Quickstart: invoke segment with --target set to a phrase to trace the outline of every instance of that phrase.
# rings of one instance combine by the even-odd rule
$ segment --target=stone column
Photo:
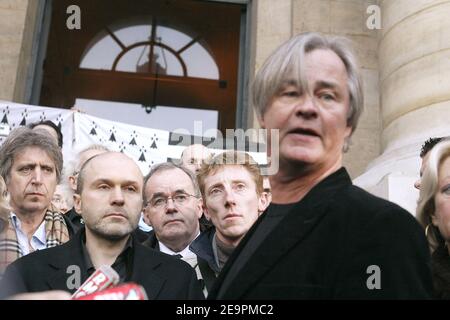
[[[357,57],[360,63],[364,85],[364,112],[352,137],[352,142],[349,152],[344,155],[344,164],[353,178],[363,173],[369,163],[380,154],[380,141],[381,123],[378,81],[379,77],[377,52],[378,44],[378,29],[370,30],[367,26],[368,13],[367,8],[372,5],[377,4],[377,0],[293,0],[293,34],[308,32],[318,32],[330,35],[344,36],[352,40]]]
[[[249,84],[253,82],[254,76],[267,57],[280,45],[292,36],[292,0],[256,0],[252,2],[252,18],[251,35],[250,56],[251,54],[249,73],[250,71]],[[259,124],[255,113],[250,103],[251,97],[251,88],[249,88],[249,98],[247,111],[249,121],[248,126],[254,128],[259,128]]]
[[[21,51],[23,34],[24,30],[26,13],[28,5],[28,0],[1,0],[0,3],[0,84],[0,100],[5,100],[9,101],[13,100],[20,55]]]
[[[358,184],[368,189],[383,191],[387,198],[402,205],[414,213],[418,194],[411,185],[417,177],[420,165],[419,155],[421,144],[430,137],[450,135],[450,18],[450,0],[423,0],[419,1],[401,0],[380,0],[383,27],[379,47],[379,61],[382,121],[383,126],[381,138],[382,155],[370,163],[366,173],[356,179]],[[395,183],[401,178],[404,182],[404,185]]]

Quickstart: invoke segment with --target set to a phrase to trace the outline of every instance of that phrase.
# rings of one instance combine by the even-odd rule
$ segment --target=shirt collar
[[[42,244],[46,245],[46,236],[45,223],[45,219],[44,219],[36,230],[33,235],[33,238],[37,239]],[[15,229],[16,230],[20,230],[23,234],[23,230],[22,230],[20,218],[13,212],[10,213],[11,220]]]
[[[21,224],[20,220],[15,213],[11,212],[10,213],[10,217],[12,222],[15,229],[21,229]]]
[[[87,249],[86,244],[86,236],[84,233],[82,236],[81,243],[83,255],[85,262],[86,270],[95,270],[95,268],[93,264]],[[130,236],[126,243],[124,248],[120,254],[118,256],[113,264],[113,265],[119,262],[124,259],[126,260],[128,256],[127,254],[128,250],[132,248],[133,246],[132,235],[130,235]]]
[[[178,252],[175,252],[169,248],[163,243],[158,240],[160,251],[167,254],[172,255],[176,255],[180,254],[183,258],[184,259],[188,258],[192,258],[196,257],[195,253],[192,252],[189,247],[190,244],[182,250]],[[196,238],[197,238],[200,233],[199,231]]]

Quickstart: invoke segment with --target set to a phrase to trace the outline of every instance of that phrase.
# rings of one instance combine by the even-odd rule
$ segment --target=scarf
[[[3,274],[7,266],[24,255],[20,247],[17,236],[11,216],[8,218],[8,224],[7,228],[1,236],[0,241],[0,279]],[[54,247],[69,241],[69,234],[67,226],[61,213],[48,210],[44,216],[46,240],[46,248]]]

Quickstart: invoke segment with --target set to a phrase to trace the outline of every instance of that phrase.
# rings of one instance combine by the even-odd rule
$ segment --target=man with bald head
[[[200,169],[202,164],[210,160],[212,156],[212,152],[206,147],[201,144],[194,144],[185,148],[182,153],[181,158],[182,166],[186,168],[190,171],[197,175]]]
[[[201,144],[192,144],[184,149],[181,155],[181,166],[185,168],[191,172],[196,176],[199,172],[202,165],[209,162],[212,158],[213,154],[210,149]],[[203,212],[199,220],[200,222],[200,229],[202,232],[212,227],[211,222],[206,218]]]
[[[142,208],[143,176],[135,162],[124,154],[115,152],[107,152],[93,157],[86,161],[80,170],[75,197],[75,207],[85,220],[85,228],[80,230],[67,244],[55,250],[40,251],[19,260],[8,268],[5,274],[4,283],[0,284],[0,298],[19,293],[52,290],[64,290],[72,293],[98,268],[103,265],[109,265],[119,274],[120,282],[133,282],[142,286],[150,299],[203,299],[202,292],[194,272],[186,263],[143,246],[135,238],[132,233],[136,228]],[[78,271],[79,281],[73,281]]]
[[[98,144],[93,144],[78,152],[73,159],[69,164],[67,171],[68,178],[67,182],[73,195],[76,191],[77,187],[77,181],[80,170],[83,165],[86,161],[94,156],[111,151],[108,148],[102,145]],[[76,212],[75,207],[71,207],[64,215],[70,220],[74,227],[75,231],[77,231],[84,226],[84,222],[80,215]]]

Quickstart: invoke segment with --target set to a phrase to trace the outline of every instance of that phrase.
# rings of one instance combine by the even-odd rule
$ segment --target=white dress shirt
[[[23,255],[26,255],[33,251],[38,250],[46,249],[45,221],[44,219],[42,222],[34,233],[30,241],[29,242],[26,233],[22,229],[21,222],[15,213],[11,212],[10,214],[13,226],[16,232],[17,237],[19,245]]]

